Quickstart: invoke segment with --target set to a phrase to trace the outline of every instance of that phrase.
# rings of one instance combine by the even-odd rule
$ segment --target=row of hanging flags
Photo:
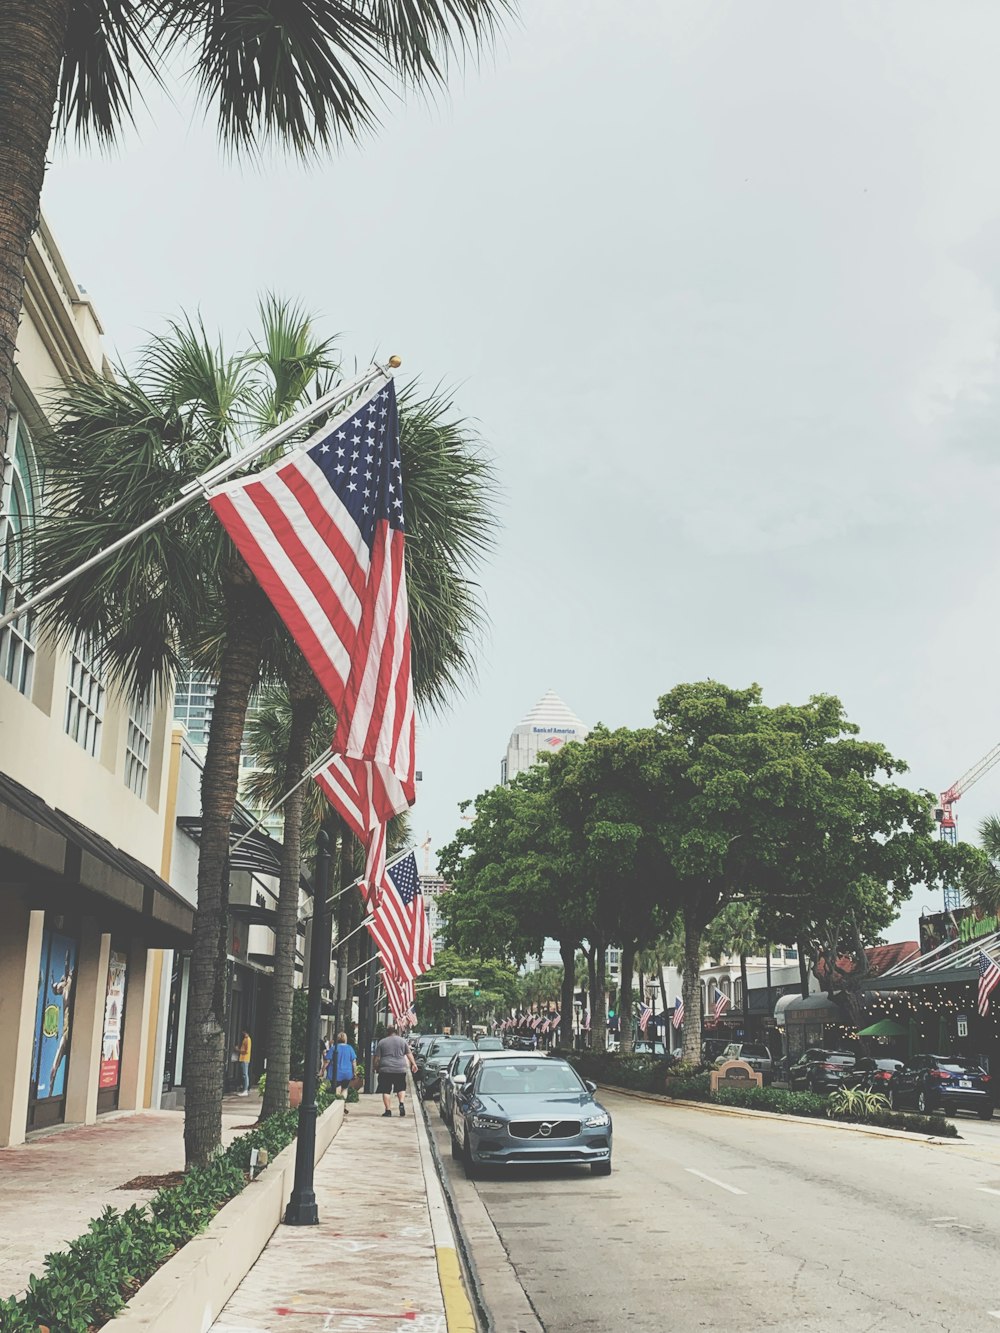
[[[541,1035],[557,1031],[561,1021],[561,1015],[557,1013],[544,1014],[540,1013],[522,1013],[517,1016],[513,1016],[500,1021],[496,1028],[497,1032],[520,1032],[527,1033],[531,1032]]]
[[[329,754],[312,775],[365,852],[365,874],[359,886],[369,912],[366,925],[378,949],[389,1006],[398,1025],[413,1025],[414,980],[433,965],[433,950],[414,852],[387,866],[386,831],[389,820],[415,801],[415,725],[405,564],[405,520],[398,412],[392,377],[383,374],[347,410],[270,468],[223,484],[209,494],[208,501],[294,639],[336,712],[337,723]]]

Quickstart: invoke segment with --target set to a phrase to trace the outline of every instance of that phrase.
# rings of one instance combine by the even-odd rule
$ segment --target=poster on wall
[[[121,1052],[121,1043],[127,960],[126,955],[113,950],[110,954],[104,1018],[102,1053],[99,1078],[99,1088],[106,1089],[117,1087],[119,1080]]]
[[[59,1098],[64,1095],[71,1038],[72,1003],[77,964],[77,940],[47,927],[43,932],[36,1018],[34,1080],[35,1099]]]

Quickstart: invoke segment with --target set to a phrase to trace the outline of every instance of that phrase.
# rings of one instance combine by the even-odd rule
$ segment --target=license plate
[[[963,1088],[971,1088],[972,1084],[971,1080],[961,1079],[959,1081],[959,1086]]]

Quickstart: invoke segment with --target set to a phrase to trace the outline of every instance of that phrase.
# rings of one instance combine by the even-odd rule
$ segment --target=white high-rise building
[[[551,689],[539,701],[514,729],[509,740],[505,757],[501,762],[501,782],[505,784],[535,763],[540,753],[557,751],[567,742],[584,740],[589,733],[589,729]]]

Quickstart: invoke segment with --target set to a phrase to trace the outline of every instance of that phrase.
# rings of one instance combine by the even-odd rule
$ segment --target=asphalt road
[[[895,1330],[1000,1330],[1000,1133],[971,1118],[958,1120],[965,1141],[941,1145],[878,1137],[818,1124],[751,1118],[601,1093],[614,1119],[614,1172],[608,1178],[592,1177],[588,1169],[564,1168],[493,1173],[474,1184],[546,1333],[616,1333],[620,1330],[776,1329],[829,1331],[832,1322],[855,1333]],[[460,1210],[475,1203],[460,1166],[449,1159],[448,1138],[435,1107],[430,1113],[442,1158],[455,1177]]]

